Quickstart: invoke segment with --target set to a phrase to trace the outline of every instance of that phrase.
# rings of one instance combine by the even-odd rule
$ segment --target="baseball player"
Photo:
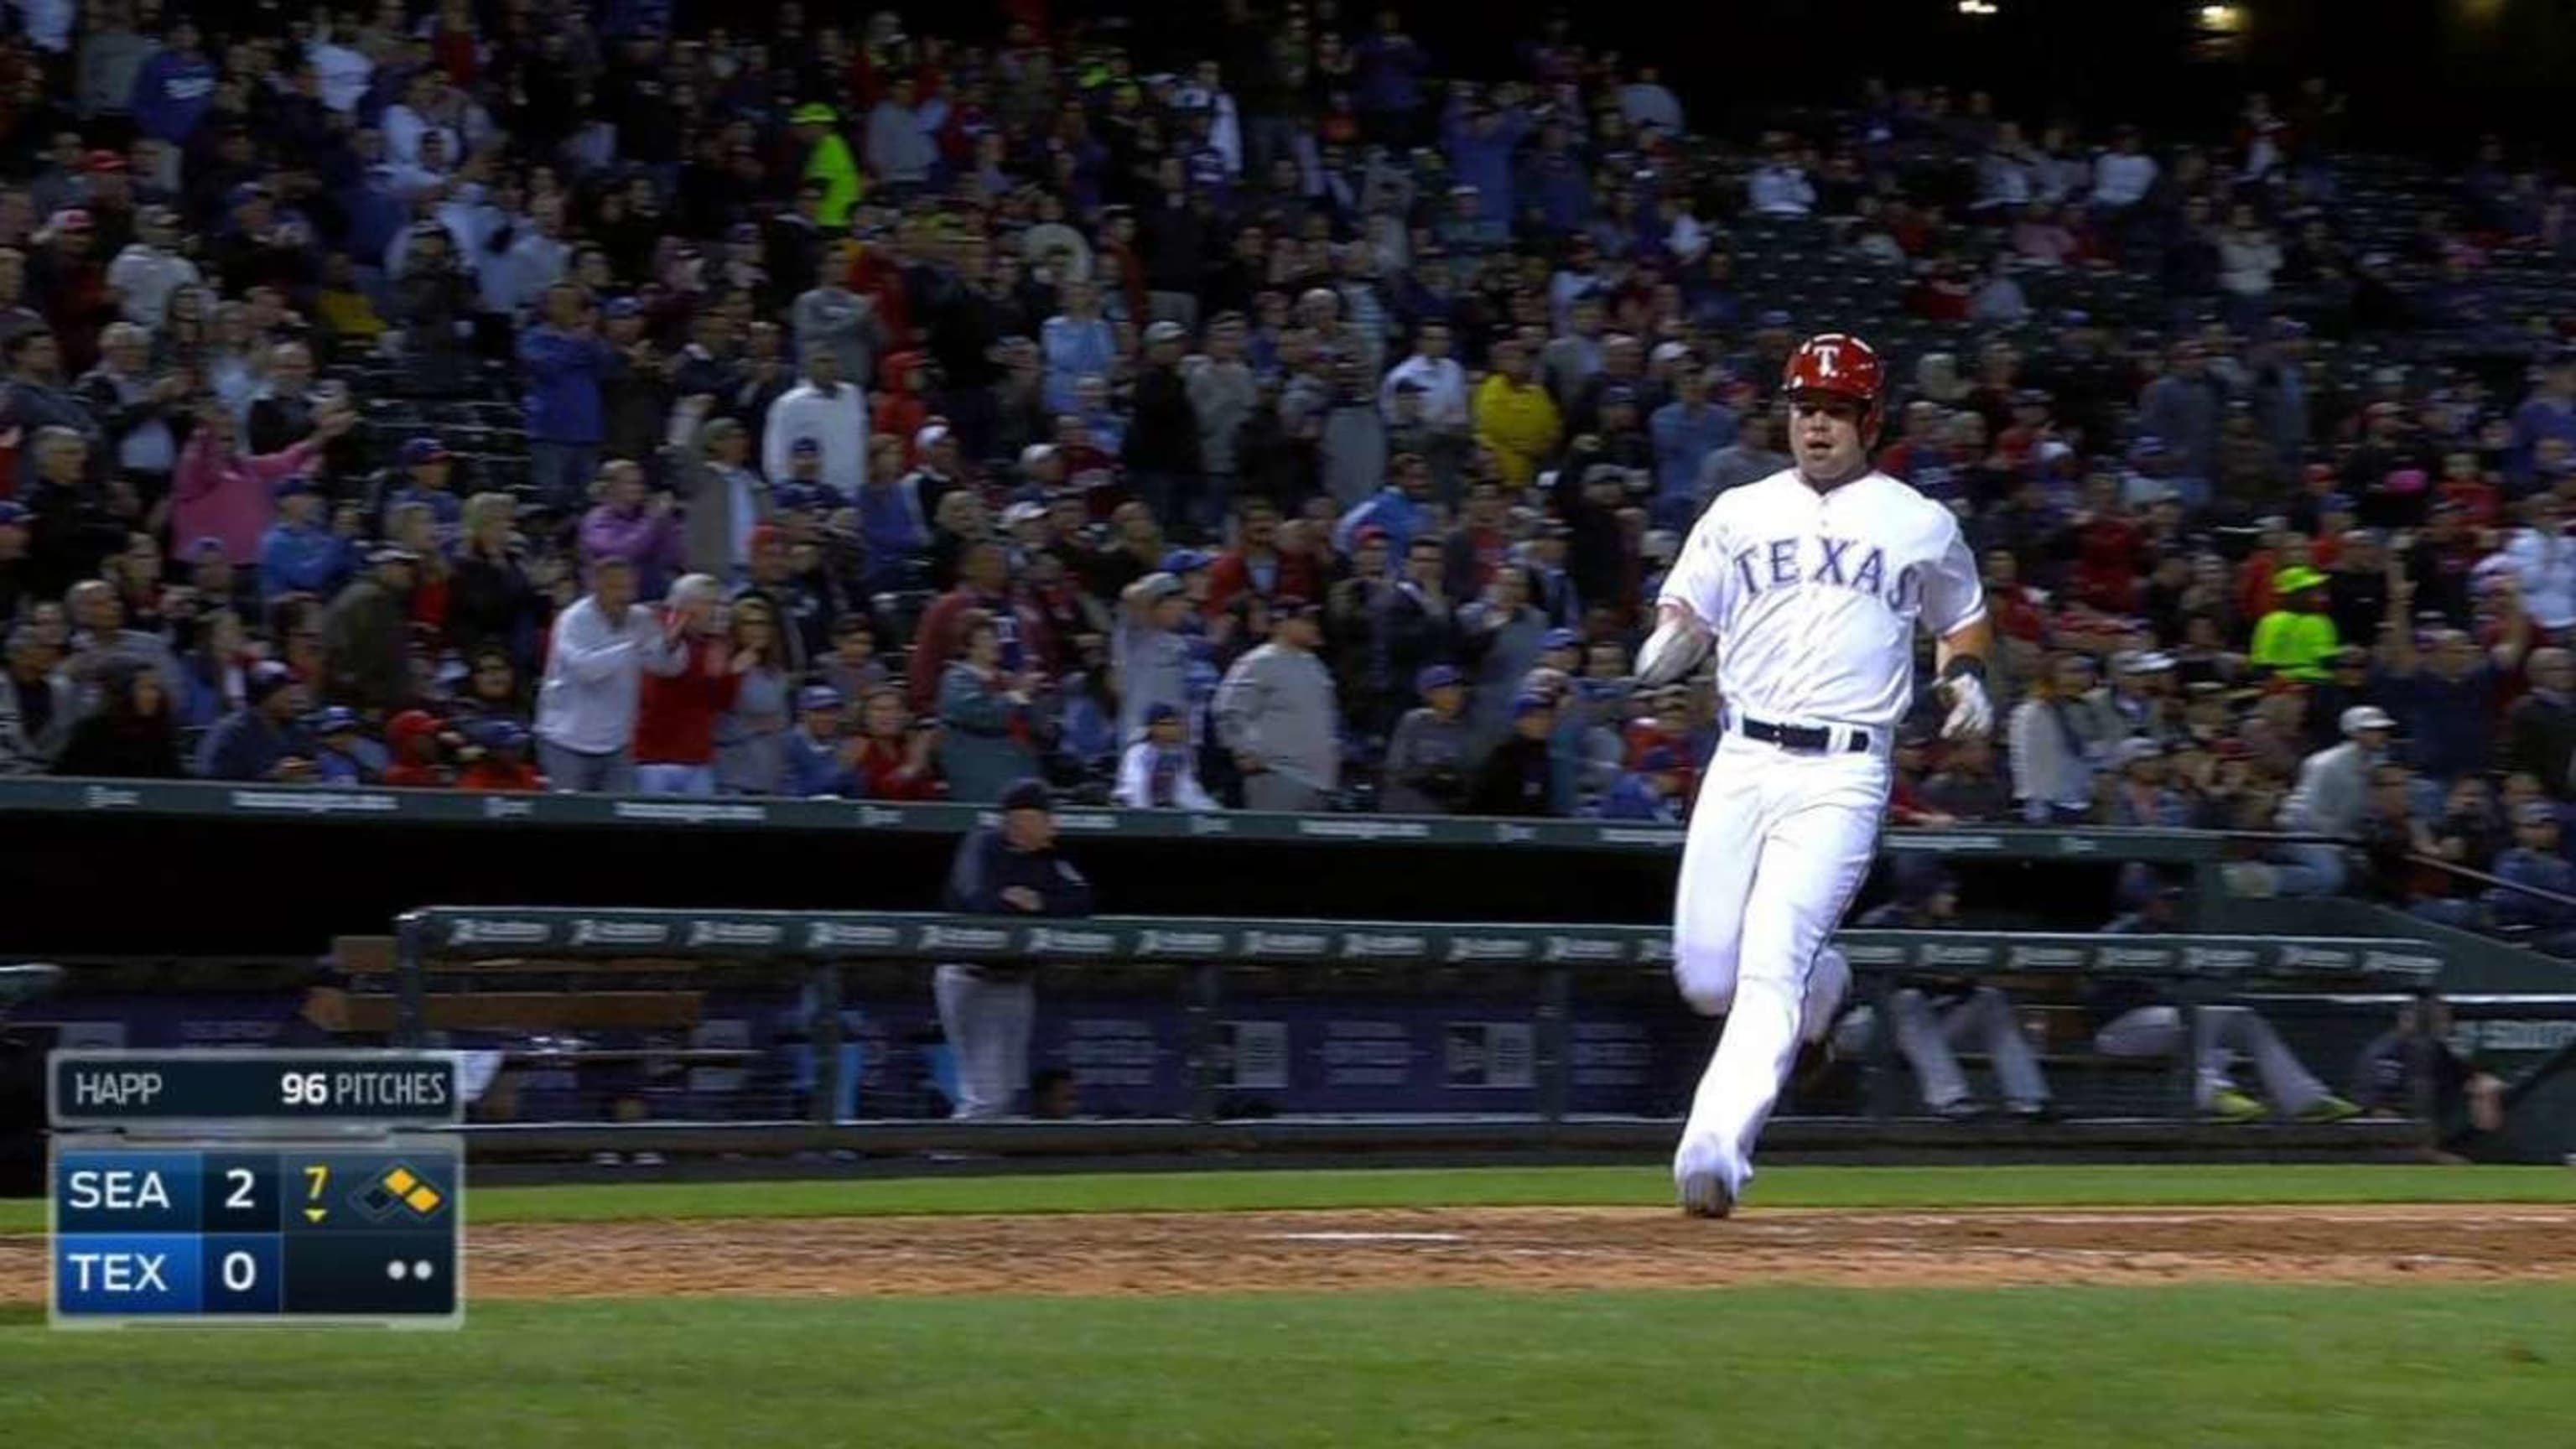
[[[1674,1163],[1683,1209],[1697,1216],[1726,1217],[1751,1179],[1753,1148],[1800,1048],[1829,1030],[1851,973],[1828,939],[1868,871],[1890,788],[1892,735],[1912,702],[1916,624],[1934,635],[1949,738],[1988,734],[1993,716],[1984,680],[1992,636],[1973,554],[1949,510],[1870,466],[1870,450],[1882,422],[1884,366],[1867,343],[1846,334],[1820,334],[1799,345],[1785,366],[1792,467],[1720,495],[1700,517],[1660,592],[1656,627],[1640,650],[1636,673],[1648,687],[1683,679],[1714,651],[1725,732],[1702,783],[1686,838],[1676,902],[1675,973],[1681,994],[1700,1014],[1728,1018],[1696,1092]]]

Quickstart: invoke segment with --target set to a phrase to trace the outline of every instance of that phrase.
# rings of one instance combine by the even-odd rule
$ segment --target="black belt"
[[[1826,727],[1779,725],[1743,716],[1737,720],[1737,731],[1747,738],[1793,751],[1812,753],[1823,753],[1832,750],[1835,731]],[[1865,753],[1872,749],[1871,732],[1865,728],[1848,727],[1846,752]]]

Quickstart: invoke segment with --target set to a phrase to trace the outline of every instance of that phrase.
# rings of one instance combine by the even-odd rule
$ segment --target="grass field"
[[[0,1318],[0,1444],[15,1446],[438,1446],[1379,1445],[2258,1446],[2513,1446],[2576,1443],[2576,1282],[2373,1287],[2248,1284],[1965,1290],[1756,1287],[1694,1292],[1393,1291],[1164,1298],[716,1299],[477,1304],[463,1333],[169,1332],[49,1334],[38,1311]],[[476,1222],[980,1212],[1081,1212],[1486,1204],[1663,1205],[1669,1188],[1650,1168],[1551,1171],[1252,1173],[480,1190],[471,1199]],[[1990,1169],[1773,1168],[1758,1187],[1759,1207],[1949,1207],[2576,1201],[2576,1173],[2553,1169],[2051,1167]]]
[[[468,1210],[473,1222],[610,1222],[650,1219],[847,1217],[906,1214],[1200,1211],[1437,1206],[1665,1206],[1671,1198],[1670,1178],[1660,1166],[1199,1172],[597,1185],[473,1189]],[[2037,1165],[1993,1167],[1779,1167],[1764,1169],[1753,1200],[1763,1207],[1874,1208],[2068,1207],[2479,1202],[2576,1203],[2576,1173],[2557,1168],[2298,1165]],[[39,1200],[0,1200],[0,1233],[43,1232],[46,1208]]]

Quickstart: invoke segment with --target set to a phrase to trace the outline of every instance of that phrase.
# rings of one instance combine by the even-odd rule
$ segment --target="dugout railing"
[[[609,972],[608,994],[635,998],[638,973],[759,964],[809,1004],[811,1081],[802,1112],[731,1121],[522,1121],[475,1128],[490,1150],[537,1154],[628,1147],[664,1152],[796,1150],[827,1146],[864,1150],[1120,1151],[1495,1144],[1622,1147],[1666,1139],[1677,1103],[1669,1090],[1640,1109],[1601,1111],[1582,1084],[1594,1051],[1578,1004],[1604,988],[1649,1001],[1692,1076],[1711,1038],[1670,993],[1668,928],[1116,917],[1075,920],[998,919],[930,914],[428,907],[403,914],[379,968],[341,981],[343,1018],[397,1045],[464,1044],[506,1022],[506,1013],[476,1010],[529,980],[564,989],[546,999],[577,1002]],[[1166,1108],[1102,1120],[971,1123],[843,1110],[844,975],[900,967],[926,1003],[928,967],[945,963],[1035,965],[1061,986],[1107,972],[1157,980],[1178,1009],[1170,1052],[1180,1081]],[[1228,980],[1245,972],[1273,981],[1319,978],[1357,967],[1405,984],[1433,1004],[1470,974],[1527,1010],[1526,1059],[1506,1109],[1250,1112],[1230,1075],[1242,1069]],[[2377,998],[2430,987],[2445,966],[2441,951],[2384,939],[1852,931],[1836,938],[1855,968],[1860,999],[1879,999],[1908,982],[1989,983],[2064,999],[2104,976],[2146,983],[2185,1013],[2257,992]],[[1784,1139],[1824,1145],[2002,1140],[2034,1145],[2071,1138],[2106,1147],[2169,1145],[2208,1135],[2193,1119],[2194,1067],[2181,1053],[2151,1072],[2135,1109],[2027,1130],[2011,1124],[1968,1133],[1907,1114],[1905,1074],[1880,1031],[1855,1111],[1783,1121]],[[2331,1129],[2230,1129],[2226,1144],[2327,1152],[2422,1143],[2423,1123],[2412,1120]],[[1468,1056],[1512,1051],[1504,1037],[1468,1041]],[[1418,1057],[1444,1048],[1413,1041],[1387,1050]],[[1459,1039],[1452,1028],[1445,1070],[1458,1073]],[[1295,1046],[1283,1080],[1316,1054]]]

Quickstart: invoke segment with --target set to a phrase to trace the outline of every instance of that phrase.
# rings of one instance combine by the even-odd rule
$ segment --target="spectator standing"
[[[1322,809],[1339,782],[1338,704],[1330,674],[1315,654],[1323,635],[1321,606],[1284,597],[1274,603],[1271,639],[1238,660],[1220,683],[1213,706],[1219,739],[1243,773],[1246,809],[1307,814]]]
[[[1497,343],[1493,354],[1494,370],[1477,388],[1474,401],[1476,443],[1492,452],[1497,470],[1508,488],[1518,490],[1530,486],[1543,463],[1553,456],[1561,436],[1562,421],[1556,403],[1534,378],[1534,362],[1525,346],[1514,340]]]
[[[762,449],[763,470],[772,482],[792,476],[791,455],[798,440],[811,440],[821,449],[820,480],[837,491],[844,501],[857,502],[868,471],[868,425],[866,401],[857,384],[843,382],[836,351],[819,343],[804,349],[804,370],[799,384],[785,392],[769,409]]]
[[[2530,774],[2550,796],[2561,801],[2576,798],[2576,718],[2576,655],[2553,645],[2532,651],[2525,668],[2530,689],[2510,706],[2504,720],[2504,768]]]
[[[681,526],[673,511],[673,494],[648,491],[643,469],[633,460],[614,459],[605,464],[590,491],[597,502],[583,518],[578,535],[579,552],[586,558],[620,557],[634,566],[639,596],[659,596],[686,564]]]
[[[686,665],[675,628],[668,628],[637,600],[633,565],[613,557],[590,564],[591,590],[559,615],[554,625],[540,694],[536,733],[542,770],[557,791],[632,793],[635,788],[634,740],[642,679],[647,672],[666,677]]]
[[[719,721],[731,707],[750,663],[732,645],[719,612],[720,586],[708,575],[689,575],[674,583],[666,600],[663,624],[680,656],[679,667],[668,674],[647,673],[641,681],[633,748],[637,790],[650,795],[711,796],[717,793],[716,742]]]
[[[520,333],[516,349],[527,382],[526,405],[531,486],[540,497],[567,509],[586,492],[598,470],[597,460],[607,432],[602,383],[618,354],[599,334],[599,311],[572,282],[547,287],[543,297],[544,322]]]
[[[2097,756],[2084,723],[2079,718],[2091,672],[2080,657],[2068,655],[2056,659],[2044,680],[2035,681],[2033,691],[2010,715],[2007,726],[2013,780],[2012,795],[2027,821],[2034,824],[2073,824],[2087,821],[2092,810]]]
[[[1132,487],[1160,519],[1212,532],[1222,515],[1224,499],[1209,497],[1201,469],[1199,428],[1188,383],[1180,369],[1188,333],[1178,322],[1158,321],[1145,329],[1145,352],[1133,387],[1133,414],[1122,452]]]
[[[717,787],[726,794],[779,794],[786,771],[786,739],[790,724],[790,694],[795,684],[784,667],[781,622],[764,599],[746,596],[735,604],[731,619],[730,665],[741,682],[715,726]]]
[[[523,667],[533,662],[541,605],[514,537],[515,500],[508,494],[487,491],[466,500],[461,512],[461,540],[449,581],[448,638],[468,659],[487,649],[496,649]]]
[[[208,401],[197,408],[196,427],[179,455],[172,482],[172,533],[192,539],[210,537],[222,541],[226,558],[239,567],[259,563],[263,535],[276,518],[276,488],[283,479],[306,472],[315,463],[323,443],[347,430],[354,416],[336,411],[319,422],[314,436],[277,453],[250,457],[239,450],[237,421],[229,408]]]
[[[2322,683],[2330,678],[2340,645],[2327,597],[2327,576],[2303,564],[2282,569],[2272,583],[2281,605],[2262,617],[2254,630],[2249,662],[2293,680]]]
[[[379,719],[408,706],[415,692],[408,603],[419,577],[420,557],[411,549],[388,544],[370,552],[369,571],[348,584],[333,599],[324,618],[324,647],[328,670],[324,691],[328,702],[347,705]]]
[[[937,698],[940,735],[938,754],[940,772],[949,785],[951,798],[963,802],[995,801],[1036,767],[1032,713],[1033,674],[1007,671],[999,625],[993,614],[970,609],[959,622],[960,653],[943,668]]]
[[[1092,912],[1092,892],[1082,874],[1057,854],[1052,796],[1041,782],[1026,778],[995,794],[1001,806],[1001,824],[976,830],[961,843],[949,875],[945,905],[950,912],[989,916],[1082,917]],[[934,987],[942,1028],[955,1061],[959,1093],[955,1117],[986,1122],[1011,1115],[1028,1080],[1028,1047],[1034,1015],[1034,969],[1021,963],[943,964],[934,971]]]

